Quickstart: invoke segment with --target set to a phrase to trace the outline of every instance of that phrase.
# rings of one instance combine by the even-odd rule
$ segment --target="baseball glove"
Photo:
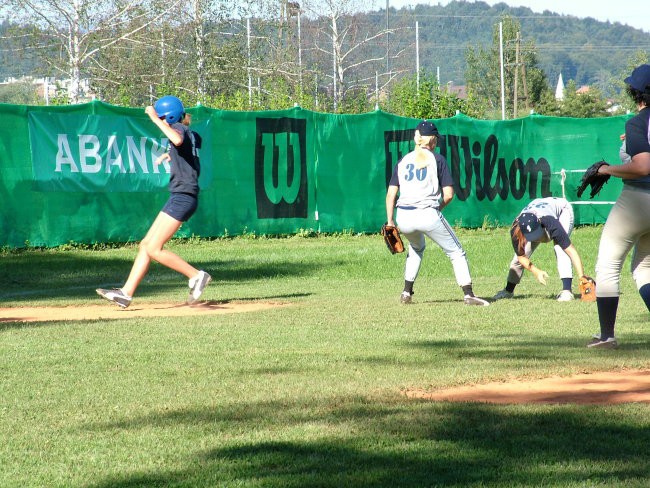
[[[610,175],[599,174],[598,170],[601,166],[610,165],[604,161],[598,161],[585,170],[580,184],[577,189],[577,196],[580,197],[587,187],[591,186],[590,197],[592,200],[601,190],[603,186],[609,179]]]
[[[594,280],[590,277],[586,276],[581,276],[579,284],[579,289],[581,296],[581,301],[592,302],[596,300],[596,284]]]
[[[402,253],[404,250],[404,246],[398,228],[393,226],[389,226],[384,224],[381,229],[381,234],[383,237],[387,247],[392,254],[398,253]]]

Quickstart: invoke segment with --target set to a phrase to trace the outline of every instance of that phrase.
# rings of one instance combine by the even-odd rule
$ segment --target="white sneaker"
[[[514,294],[513,292],[510,292],[505,289],[503,289],[494,295],[493,300],[508,299],[509,299],[513,298]]]
[[[412,295],[405,291],[403,291],[400,297],[400,303],[405,304],[411,304],[412,302]]]
[[[566,302],[574,300],[575,298],[572,292],[568,290],[562,290],[557,296],[557,301],[560,302]]]
[[[600,339],[600,335],[595,335],[591,342],[587,344],[587,348],[597,348],[610,349],[614,349],[618,347],[617,341],[615,337],[610,337],[604,341]]]
[[[96,289],[97,294],[106,299],[116,304],[122,308],[126,308],[130,305],[132,301],[132,297],[127,295],[123,293],[121,289]]]
[[[199,273],[193,278],[189,280],[188,284],[190,289],[190,293],[186,303],[191,304],[196,302],[200,297],[202,293],[205,288],[210,282],[212,278],[207,272],[203,271],[199,271]]]
[[[489,302],[481,298],[474,296],[466,295],[464,298],[464,302],[466,305],[485,306],[489,306]]]

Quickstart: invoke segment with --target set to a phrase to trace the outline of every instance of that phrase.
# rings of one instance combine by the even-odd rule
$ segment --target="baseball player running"
[[[119,289],[106,289],[100,288],[96,290],[99,295],[123,308],[128,307],[137,288],[147,272],[152,259],[186,276],[189,280],[190,293],[187,302],[191,304],[197,301],[212,278],[206,271],[196,269],[176,254],[163,248],[165,244],[172,238],[175,233],[196,211],[198,204],[200,164],[197,152],[195,133],[181,122],[186,114],[182,102],[175,96],[163,96],[154,105],[146,107],[145,112],[153,122],[169,140],[170,144],[167,156],[171,163],[171,171],[169,189],[171,194],[166,204],[158,214],[146,235],[139,245],[139,249],[126,283]]]
[[[631,264],[632,274],[641,297],[650,311],[650,130],[649,126],[650,110],[650,65],[644,64],[634,69],[630,76],[625,79],[628,94],[636,104],[639,111],[637,115],[627,121],[625,127],[624,147],[621,153],[622,164],[601,166],[597,172],[623,179],[623,189],[608,217],[601,236],[596,268],[596,297],[600,326],[600,331],[587,346],[591,348],[614,348],[618,345],[614,334],[620,291],[620,276],[623,264],[629,251],[634,248]]]
[[[493,298],[497,300],[513,297],[515,287],[520,283],[524,269],[530,271],[540,283],[546,285],[547,273],[534,265],[530,258],[533,253],[541,243],[553,241],[557,262],[557,268],[562,284],[562,290],[557,296],[557,301],[564,302],[574,300],[574,296],[572,292],[572,263],[580,277],[584,276],[583,267],[580,257],[569,237],[574,227],[574,213],[571,204],[564,198],[551,197],[536,199],[530,202],[521,212],[513,222],[510,232],[512,245],[515,251],[515,255],[511,261],[505,289],[498,292]]]
[[[419,272],[426,244],[425,236],[438,244],[451,261],[457,283],[463,289],[465,305],[488,306],[489,302],[474,295],[466,254],[452,229],[440,211],[450,203],[454,196],[453,183],[445,158],[441,155],[433,152],[436,146],[439,133],[435,125],[430,122],[424,121],[418,124],[415,133],[415,150],[407,154],[395,167],[387,189],[386,204],[387,225],[395,227],[394,212],[400,230],[409,242],[404,274],[405,284],[400,299],[400,303],[407,304],[412,303],[413,286]]]

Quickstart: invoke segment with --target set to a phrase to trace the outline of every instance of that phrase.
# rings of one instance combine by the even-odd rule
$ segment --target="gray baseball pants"
[[[607,219],[601,236],[596,267],[596,297],[616,297],[620,295],[620,276],[623,265],[630,250],[634,249],[631,262],[631,270],[638,290],[644,285],[650,283],[650,190],[637,188],[626,185],[612,209]]]

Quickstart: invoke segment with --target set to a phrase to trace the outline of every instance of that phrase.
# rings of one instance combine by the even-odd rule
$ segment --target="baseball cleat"
[[[405,304],[411,304],[412,302],[412,295],[409,293],[405,291],[401,293],[400,299],[400,303]]]
[[[618,347],[617,341],[615,337],[610,337],[605,340],[601,340],[600,336],[594,335],[592,341],[587,344],[587,348],[595,348],[610,349],[614,349]]]
[[[103,289],[99,288],[101,289],[96,289],[97,294],[106,299],[116,304],[122,308],[126,308],[130,305],[133,298],[123,293],[121,289]]]
[[[493,300],[508,299],[509,299],[513,298],[514,294],[513,292],[509,292],[505,288],[494,295]]]
[[[205,288],[211,281],[211,276],[207,272],[203,271],[199,271],[199,273],[193,278],[189,280],[188,284],[190,289],[190,293],[186,303],[193,304],[199,299]]]
[[[574,300],[575,298],[573,294],[570,290],[562,290],[557,296],[556,298],[558,302],[566,302]]]
[[[464,298],[464,302],[466,305],[485,306],[489,306],[489,302],[481,298],[474,296],[466,295]]]

